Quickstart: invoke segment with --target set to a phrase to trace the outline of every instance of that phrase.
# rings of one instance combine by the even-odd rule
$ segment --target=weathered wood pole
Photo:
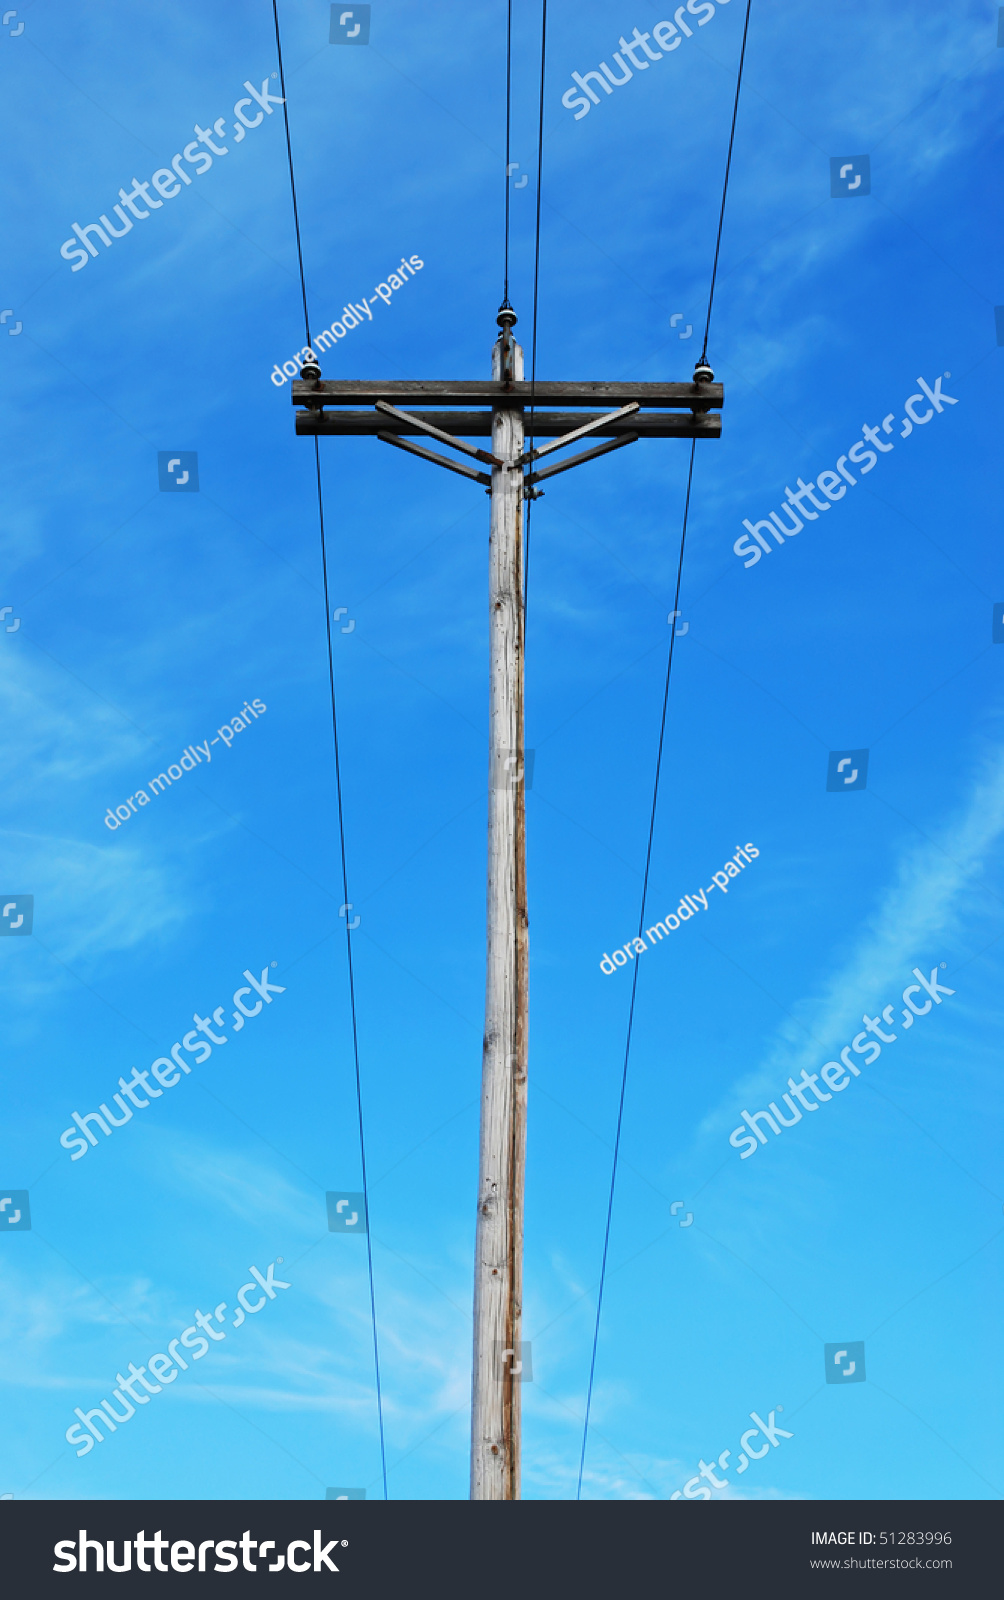
[[[524,662],[522,569],[523,470],[493,467],[490,506],[490,744],[487,878],[487,962],[475,1272],[472,1401],[471,1499],[507,1500],[520,1498],[520,1362],[527,1069],[527,940],[523,718]],[[522,405],[495,403],[492,412],[492,452],[505,463],[515,461],[525,447]],[[523,352],[511,335],[516,316],[505,303],[497,318],[502,331],[493,349],[493,379],[504,382],[523,380]]]

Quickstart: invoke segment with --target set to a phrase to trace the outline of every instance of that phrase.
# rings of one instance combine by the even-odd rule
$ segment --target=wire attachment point
[[[714,372],[703,355],[694,368],[693,381],[695,385],[710,384],[714,379]],[[710,402],[706,405],[696,404],[692,407],[695,418],[706,415],[709,408]]]

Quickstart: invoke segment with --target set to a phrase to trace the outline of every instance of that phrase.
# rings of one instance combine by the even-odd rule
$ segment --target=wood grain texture
[[[493,468],[490,519],[489,629],[490,633],[490,726],[486,991],[482,1071],[481,1128],[475,1266],[472,1401],[471,1499],[506,1500],[520,1498],[520,1382],[511,1369],[520,1352],[527,1071],[527,934],[523,762],[522,477],[518,468]],[[521,410],[498,407],[493,416],[493,453],[505,461],[515,460],[524,448]],[[501,340],[493,351],[493,372],[502,374]],[[513,353],[516,378],[522,373],[522,351],[517,344]]]
[[[595,438],[617,437],[632,431],[641,438],[718,438],[721,434],[721,417],[716,413],[696,415],[686,411],[641,411],[596,428]],[[424,430],[375,410],[302,410],[295,413],[296,435],[327,434],[349,436],[374,436],[382,432],[416,436]],[[424,411],[411,408],[415,417],[459,438],[490,437],[493,431],[492,411]],[[585,422],[596,420],[602,413],[534,411],[533,420],[533,438],[555,437],[573,430]],[[523,413],[524,428],[529,436],[530,414],[528,410]]]
[[[366,380],[362,379],[316,380],[293,379],[290,384],[293,405],[305,405],[309,398],[321,399],[325,405],[372,405],[379,399],[413,406],[423,400],[431,404],[462,406],[475,404],[492,405],[510,399],[514,404],[530,406],[531,383],[520,380],[505,388],[500,380]],[[536,405],[543,406],[557,404],[604,407],[619,406],[635,400],[644,406],[720,408],[723,403],[723,385],[716,383],[698,385],[688,382],[571,382],[538,380],[532,387]]]

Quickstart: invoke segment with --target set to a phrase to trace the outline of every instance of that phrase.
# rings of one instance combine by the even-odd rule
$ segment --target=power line
[[[382,1477],[385,1501],[389,1498],[388,1489],[372,1248],[370,1226],[365,1140],[351,930],[347,913],[345,917],[348,979],[360,1148],[361,1173],[365,1213],[367,1258]],[[327,644],[341,867],[345,908],[349,905],[342,784],[334,677],[330,603],[322,483],[318,439],[315,435],[314,448]],[[277,0],[272,0],[288,158],[292,202],[307,343],[310,347],[310,329],[290,134],[277,6]]]
[[[636,961],[633,973],[602,1256],[576,1495],[580,1500],[585,1460],[612,1220],[639,971],[640,967]],[[667,662],[638,927],[639,938],[644,926],[664,745],[669,693],[676,635],[675,619],[678,609],[691,496],[696,440],[691,445],[673,610],[673,621]],[[741,48],[710,289],[704,341],[699,367],[705,363],[728,187],[751,5],[748,0]]]
[[[511,121],[511,45],[512,23],[512,0],[508,0],[506,50],[506,126],[505,179],[504,270],[503,306],[508,306],[510,216],[510,143]]]
[[[530,407],[528,448],[532,452],[534,444],[534,418],[538,315],[539,257],[540,249],[542,163],[544,108],[547,10],[547,0],[543,0],[542,15],[537,180],[533,294]],[[523,600],[524,623],[528,588],[528,569],[530,546],[530,522],[533,497],[529,496],[526,503]]]
[[[752,0],[748,0],[738,69],[735,98],[731,126],[720,214],[716,242],[705,331],[701,357],[701,363],[706,359],[713,300],[715,289],[729,178],[743,69]]]
[[[576,1500],[580,1500],[595,1371],[600,1323],[616,1182],[630,1052],[632,1038],[639,965],[636,961],[633,975],[611,1176],[586,1403],[583,1437],[576,1495]],[[664,744],[669,692],[676,632],[674,619],[670,640],[665,681],[640,909],[638,933],[640,937],[644,925]],[[692,440],[674,602],[674,613],[678,607],[689,513],[696,441]]]

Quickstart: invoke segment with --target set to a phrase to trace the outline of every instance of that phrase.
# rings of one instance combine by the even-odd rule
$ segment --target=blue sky
[[[729,1448],[724,1497],[993,1499],[1004,1489],[993,1445],[999,1425],[1000,1100],[997,1045],[1004,817],[1003,704],[990,617],[1004,586],[991,542],[998,521],[993,158],[997,7],[781,4],[754,6],[708,357],[726,388],[722,440],[698,445],[649,904],[661,916],[751,840],[760,856],[642,963],[584,1489],[591,1498],[669,1497]],[[231,143],[235,103],[277,68],[270,6],[106,3],[94,14],[60,0],[18,8],[24,32],[0,35],[6,138],[5,322],[3,516],[3,697],[8,779],[0,797],[5,895],[34,895],[33,934],[0,944],[6,1025],[0,1183],[30,1191],[32,1227],[2,1241],[5,1418],[1,1493],[42,1498],[322,1498],[330,1485],[381,1490],[364,1245],[326,1229],[324,1192],[360,1188],[312,449],[269,372],[304,344],[281,109]],[[323,440],[343,778],[391,1498],[467,1495],[470,1309],[483,989],[487,509],[481,490],[368,441]],[[524,1495],[565,1499],[575,1488],[629,989],[598,962],[636,928],[688,447],[659,440],[557,478],[533,512],[527,635],[531,1032],[525,1315],[535,1378],[524,1389]],[[313,332],[415,254],[423,268],[323,359],[328,377],[487,377],[501,289],[505,6],[374,2],[369,46],[330,46],[328,5],[279,6]],[[736,0],[577,121],[561,95],[661,12],[585,0],[549,8],[537,372],[544,378],[686,379],[699,352],[744,10]],[[804,1070],[814,1073],[911,982],[915,966],[954,990],[828,1103],[743,1160],[728,1134]],[[284,990],[180,1083],[76,1161],[60,1133],[234,994],[248,969]],[[531,180],[512,194],[511,296],[530,352],[540,11],[516,0],[512,156]],[[126,1371],[225,1301],[227,1337],[81,1459],[63,1435]],[[893,449],[830,510],[748,570],[732,550],[739,535],[891,413]],[[76,272],[59,247],[223,116],[228,153]],[[102,817],[257,697],[268,710],[113,833]],[[233,1329],[237,1288],[279,1259],[288,1289]],[[740,1435],[773,1410],[791,1436],[736,1474]],[[866,1382],[826,1383],[823,1344],[864,1340]],[[829,751],[870,751],[865,792],[826,792]],[[906,398],[943,374],[953,405],[901,437]],[[871,194],[830,198],[830,157],[870,155]],[[199,493],[160,493],[159,451],[198,452]]]

